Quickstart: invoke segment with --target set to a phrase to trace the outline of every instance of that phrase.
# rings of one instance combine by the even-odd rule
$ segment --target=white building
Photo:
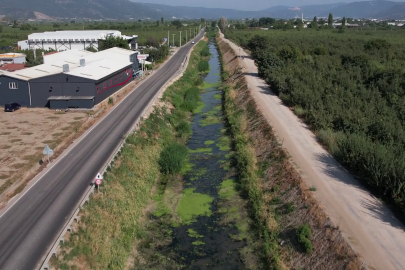
[[[21,64],[26,63],[26,56],[25,54],[17,53],[3,53],[5,54],[0,54],[0,61],[3,62],[8,63]]]
[[[27,49],[42,49],[47,50],[52,49],[57,51],[61,51],[74,49],[79,50],[84,50],[89,47],[92,47],[98,51],[99,42],[109,36],[120,37],[128,41],[129,46],[132,50],[136,50],[138,46],[137,41],[138,36],[134,35],[130,36],[122,35],[120,31],[114,30],[87,30],[85,31],[60,31],[37,33],[30,34],[27,40],[19,41],[18,45],[22,50]]]

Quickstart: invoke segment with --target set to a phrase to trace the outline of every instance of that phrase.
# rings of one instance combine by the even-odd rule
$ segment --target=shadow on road
[[[405,226],[398,220],[404,218],[398,213],[391,211],[390,206],[383,203],[377,198],[360,182],[361,180],[353,176],[329,154],[321,154],[316,156],[316,159],[324,165],[323,172],[335,180],[354,187],[369,196],[361,196],[359,199],[360,204],[365,209],[362,212],[382,221],[382,222],[390,224],[390,225],[403,231],[405,231]],[[370,199],[366,198],[369,197]]]

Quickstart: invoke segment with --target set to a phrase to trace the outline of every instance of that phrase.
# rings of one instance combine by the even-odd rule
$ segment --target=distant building
[[[26,63],[26,56],[25,54],[17,53],[3,53],[5,54],[0,54],[0,61],[4,63],[25,64],[23,63]]]
[[[99,42],[110,36],[116,37],[120,37],[128,41],[130,49],[137,50],[138,46],[137,40],[138,36],[134,35],[130,36],[122,35],[120,31],[114,30],[86,30],[84,31],[60,31],[37,33],[30,34],[27,40],[19,41],[18,43],[18,47],[23,50],[28,49],[37,49],[62,51],[74,49],[79,50],[84,50],[89,47],[91,47],[98,50]]]

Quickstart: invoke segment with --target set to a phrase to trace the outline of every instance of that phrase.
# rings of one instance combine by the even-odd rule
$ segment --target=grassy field
[[[353,41],[356,39],[360,39],[366,41],[376,38],[380,38],[388,40],[393,44],[400,46],[405,40],[405,29],[383,30],[379,29],[375,30],[371,29],[360,29],[347,29],[340,33],[338,29],[323,29],[319,30],[309,29],[304,29],[300,31],[296,30],[289,30],[285,31],[281,30],[268,30],[252,29],[240,30],[230,29],[225,32],[225,36],[240,45],[246,48],[249,39],[256,35],[268,37],[275,40],[282,40],[283,42],[279,45],[288,45],[292,44],[296,45],[309,43],[315,46],[327,42],[332,45],[337,41],[343,40],[349,48],[356,45]]]

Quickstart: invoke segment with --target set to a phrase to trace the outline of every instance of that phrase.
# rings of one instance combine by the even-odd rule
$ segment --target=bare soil
[[[80,127],[83,123],[88,118],[88,114],[84,111],[58,112],[44,108],[22,108],[12,113],[1,111],[0,115],[1,130],[0,135],[0,191],[4,191],[6,185],[10,185],[19,179],[36,164],[42,164],[43,156],[42,151],[47,143],[53,149],[66,137]]]
[[[248,89],[246,78],[239,68],[240,64],[235,52],[227,42],[219,38],[219,45],[223,55],[224,65],[230,76],[228,81],[235,89],[234,95],[238,106],[246,110],[248,114],[246,122],[256,154],[259,166],[269,160],[277,161],[266,165],[260,184],[264,191],[269,213],[275,209],[277,223],[268,226],[279,230],[280,243],[280,258],[285,268],[294,269],[361,269],[365,268],[339,229],[330,219],[314,196],[314,191],[310,190],[286,152],[283,148],[283,143],[278,140],[271,125],[265,117],[250,89],[253,85],[250,81]],[[299,226],[306,223],[310,225],[311,231],[311,241],[313,245],[313,252],[309,254],[305,253],[303,249],[297,241],[296,230]]]

